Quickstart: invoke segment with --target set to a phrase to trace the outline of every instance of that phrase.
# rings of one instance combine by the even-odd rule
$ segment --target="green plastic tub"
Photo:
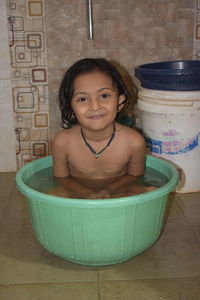
[[[107,199],[77,199],[57,197],[45,194],[32,189],[26,184],[28,178],[37,172],[52,166],[52,159],[50,156],[36,160],[24,166],[17,172],[16,179],[17,187],[27,198],[32,225],[37,239],[48,251],[67,260],[75,263],[94,266],[116,264],[128,260],[149,248],[155,243],[161,233],[168,194],[174,189],[178,181],[178,174],[176,168],[170,163],[162,159],[148,155],[146,159],[146,166],[157,170],[166,176],[169,180],[165,185],[153,191],[138,195],[126,197]]]

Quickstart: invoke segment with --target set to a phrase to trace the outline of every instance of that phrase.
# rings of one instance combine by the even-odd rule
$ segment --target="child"
[[[137,177],[143,175],[145,162],[146,147],[143,137],[135,130],[125,126],[115,121],[117,115],[123,108],[125,103],[129,97],[128,91],[119,73],[111,63],[102,58],[99,59],[87,58],[78,61],[69,68],[62,81],[59,94],[60,106],[62,117],[63,127],[69,129],[64,129],[55,136],[52,145],[53,169],[53,174],[60,185],[60,192],[57,188],[57,195],[68,197],[95,199],[93,198],[107,198],[125,196],[146,192],[147,188],[139,184],[135,184]]]

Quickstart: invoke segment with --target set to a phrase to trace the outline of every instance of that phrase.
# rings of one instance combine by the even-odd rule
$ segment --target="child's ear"
[[[118,108],[118,112],[121,111],[122,107],[123,108],[125,101],[125,94],[124,96],[123,94],[119,96]]]

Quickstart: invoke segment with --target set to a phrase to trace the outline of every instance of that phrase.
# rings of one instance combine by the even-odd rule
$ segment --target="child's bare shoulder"
[[[67,129],[64,129],[58,132],[53,139],[53,146],[59,147],[66,146],[66,143],[70,141],[76,133],[77,131],[77,126]]]
[[[139,149],[139,148],[144,147],[146,146],[143,136],[135,129],[125,126],[124,125],[122,132],[123,136],[124,134],[124,139]]]
[[[143,139],[143,137],[136,129],[125,126],[124,127],[123,125],[122,130],[123,128],[122,133],[127,136],[134,137],[141,139]]]

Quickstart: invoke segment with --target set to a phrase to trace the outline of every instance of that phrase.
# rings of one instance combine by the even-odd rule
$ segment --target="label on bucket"
[[[162,134],[165,136],[166,140],[164,141],[154,139],[147,137],[145,137],[146,143],[147,141],[147,146],[153,154],[160,154],[177,155],[191,151],[196,148],[200,145],[200,133],[193,137],[185,140],[181,139],[182,140],[174,140],[175,133],[176,132],[171,130]],[[171,137],[171,139],[168,138]]]

